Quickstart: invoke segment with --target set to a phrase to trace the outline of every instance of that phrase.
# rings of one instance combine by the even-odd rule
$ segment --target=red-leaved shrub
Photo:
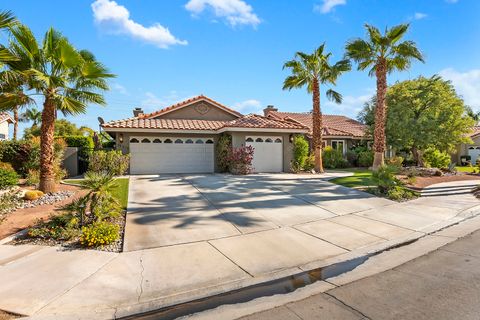
[[[253,161],[254,149],[252,146],[243,146],[236,148],[232,148],[229,153],[228,158],[230,173],[240,175],[245,175],[253,172],[252,161]]]

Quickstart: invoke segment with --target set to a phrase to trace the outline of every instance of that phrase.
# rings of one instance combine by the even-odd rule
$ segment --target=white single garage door
[[[130,152],[131,156],[130,165],[130,174],[137,174],[179,173],[210,173],[214,171],[214,144],[213,139],[207,138],[184,138],[174,138],[170,137],[166,138],[158,137],[132,137],[130,140]]]
[[[247,136],[246,139],[246,146],[252,146],[254,150],[253,162],[254,172],[283,172],[283,142],[282,137],[276,136]]]
[[[480,157],[480,146],[470,146],[468,150],[468,155],[472,156],[471,157],[471,164],[474,165],[476,164],[476,159]]]

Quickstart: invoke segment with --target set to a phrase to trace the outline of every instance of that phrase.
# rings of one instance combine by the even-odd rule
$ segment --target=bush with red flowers
[[[228,158],[230,173],[240,175],[245,175],[253,172],[252,161],[253,161],[254,149],[252,146],[243,146],[236,148],[232,148],[229,153]]]

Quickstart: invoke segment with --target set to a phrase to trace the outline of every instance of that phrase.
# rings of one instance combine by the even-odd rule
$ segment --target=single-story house
[[[456,152],[451,155],[452,161],[458,164],[462,164],[461,158],[464,156],[470,156],[470,163],[475,165],[478,158],[480,158],[480,126],[474,126],[469,136],[473,143],[469,144],[463,143],[458,146]]]
[[[1,112],[0,115],[0,141],[3,140],[8,140],[9,138],[9,124],[13,124],[15,122],[14,120],[9,113],[3,112]]]
[[[293,135],[298,134],[308,135],[311,130],[308,124],[308,114],[304,114],[305,124],[291,117],[280,117],[282,113],[262,115],[251,114],[245,115],[205,96],[200,95],[165,108],[152,113],[145,114],[141,108],[135,108],[131,118],[103,123],[101,127],[115,139],[117,149],[130,154],[130,174],[183,173],[202,173],[217,172],[215,149],[216,142],[223,132],[232,135],[232,147],[238,147],[246,145],[254,148],[253,168],[257,172],[290,172],[293,155]],[[349,145],[350,140],[360,140],[360,133],[347,133],[348,119],[340,116],[326,117],[331,120],[326,129],[330,135],[326,135],[329,144],[345,147]],[[358,126],[357,122],[352,119],[352,124]]]
[[[370,146],[372,139],[367,133],[367,126],[351,118],[341,115],[332,115],[322,114],[323,140],[323,146],[330,146],[335,149],[340,150],[345,154],[347,150],[358,145],[360,143],[365,142]],[[269,106],[263,110],[266,117],[273,119],[288,121],[294,121],[308,127],[309,131],[306,136],[310,141],[313,131],[313,120],[311,112],[300,113],[290,112],[281,112],[273,106]]]

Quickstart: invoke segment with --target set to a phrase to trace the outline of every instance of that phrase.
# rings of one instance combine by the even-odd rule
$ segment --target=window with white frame
[[[345,151],[345,141],[343,140],[332,140],[331,142],[331,146],[333,149],[341,151],[343,154]]]

